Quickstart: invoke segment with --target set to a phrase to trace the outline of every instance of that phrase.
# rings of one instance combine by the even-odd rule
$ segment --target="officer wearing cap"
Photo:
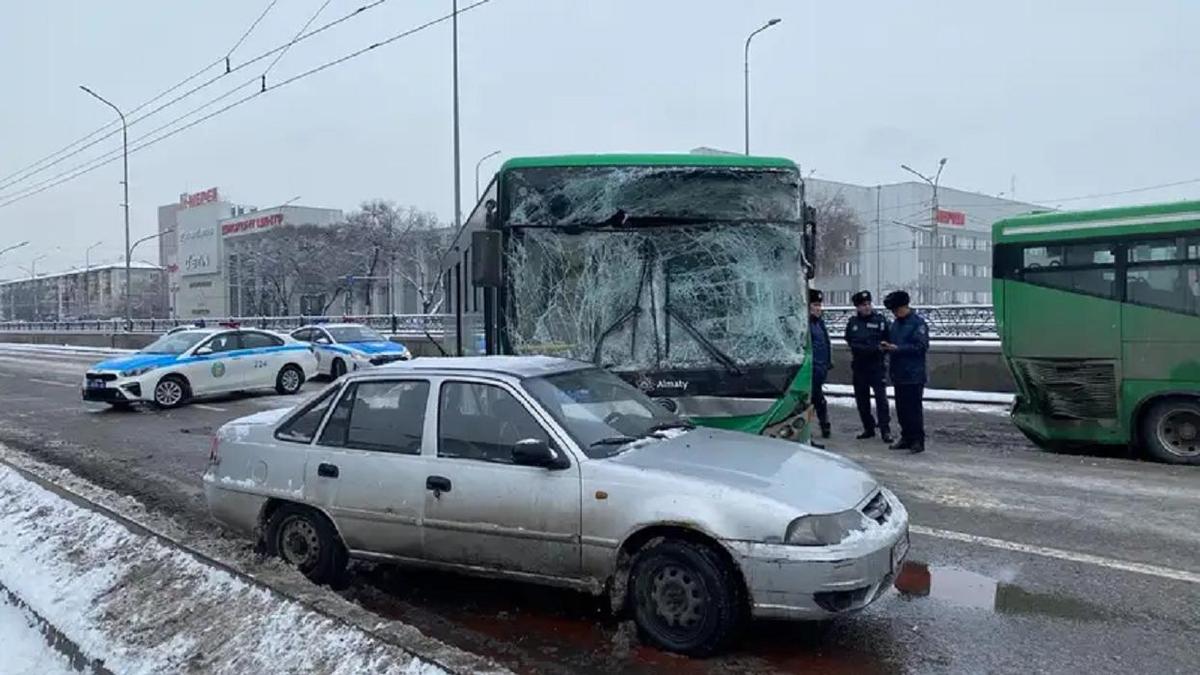
[[[857,312],[847,320],[845,339],[852,353],[851,371],[854,394],[863,429],[862,433],[856,437],[861,440],[874,437],[877,427],[884,443],[892,443],[889,409],[885,378],[885,353],[881,346],[888,338],[890,323],[882,314],[873,308],[871,292],[864,290],[853,294],[852,300]],[[876,415],[872,414],[872,393],[875,400]]]
[[[929,344],[928,327],[924,319],[909,307],[909,293],[902,291],[894,291],[885,297],[884,304],[893,314],[895,318],[890,327],[887,338],[881,345],[882,349],[889,354],[889,371],[895,391],[897,417],[899,422],[901,435],[899,440],[889,447],[895,450],[907,450],[913,454],[923,452],[925,439],[923,420],[923,392],[926,381],[926,354]]]
[[[808,297],[809,307],[809,330],[812,348],[812,403],[817,416],[822,438],[828,438],[831,430],[823,388],[829,371],[832,367],[832,355],[830,338],[823,316],[823,291],[810,288]]]

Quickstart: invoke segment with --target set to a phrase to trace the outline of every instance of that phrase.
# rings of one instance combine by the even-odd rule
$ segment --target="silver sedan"
[[[908,516],[900,501],[855,462],[800,444],[691,425],[609,373],[578,362],[542,357],[419,359],[348,375],[297,409],[268,412],[233,421],[218,431],[204,480],[210,512],[222,524],[263,537],[266,548],[320,583],[341,576],[350,558],[420,565],[608,594],[615,611],[631,613],[645,638],[664,649],[692,655],[712,654],[728,642],[745,616],[816,620],[864,608],[883,593],[908,552]]]

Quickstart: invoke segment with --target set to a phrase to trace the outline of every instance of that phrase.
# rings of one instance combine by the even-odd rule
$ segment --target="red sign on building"
[[[226,223],[223,224],[221,228],[222,236],[226,236],[273,227],[283,224],[285,218],[281,212],[273,214]]]
[[[215,186],[206,190],[190,194],[184,193],[180,195],[180,206],[183,208],[190,208],[218,201],[218,191]]]
[[[938,209],[936,213],[936,219],[939,224],[958,226],[965,226],[966,216],[964,212],[946,210]]]

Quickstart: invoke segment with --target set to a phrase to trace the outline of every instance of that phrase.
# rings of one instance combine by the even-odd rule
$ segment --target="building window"
[[[838,264],[837,269],[839,274],[845,276],[850,276],[858,274],[858,265],[856,261],[844,261]]]
[[[923,276],[928,274],[929,270],[928,261],[922,260],[919,263],[919,274]]]
[[[212,287],[213,283],[212,281],[204,281],[200,282],[193,282],[189,283],[189,288],[205,288]]]
[[[973,293],[968,291],[956,291],[954,294],[954,302],[957,304],[967,304],[971,302],[973,298]]]

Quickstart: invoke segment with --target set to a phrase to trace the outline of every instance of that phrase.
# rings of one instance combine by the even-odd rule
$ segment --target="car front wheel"
[[[345,363],[342,359],[335,359],[331,366],[331,379],[336,380],[338,379],[347,372],[347,367]]]
[[[155,387],[153,394],[154,403],[159,407],[165,409],[175,408],[186,402],[189,396],[188,385],[180,376],[168,375],[160,380]]]
[[[277,392],[282,395],[293,395],[299,392],[304,382],[304,373],[299,367],[290,364],[283,367],[279,372],[277,376],[276,387]]]
[[[266,550],[268,554],[277,557],[298,570],[315,583],[328,584],[338,581],[347,566],[347,552],[333,526],[324,515],[309,508],[293,504],[284,504],[273,513],[266,528]]]
[[[726,645],[736,632],[743,614],[737,577],[730,564],[711,546],[684,540],[660,539],[651,542],[637,553],[632,564],[630,588],[634,618],[644,640],[663,649],[691,656],[706,656],[716,653]]]

